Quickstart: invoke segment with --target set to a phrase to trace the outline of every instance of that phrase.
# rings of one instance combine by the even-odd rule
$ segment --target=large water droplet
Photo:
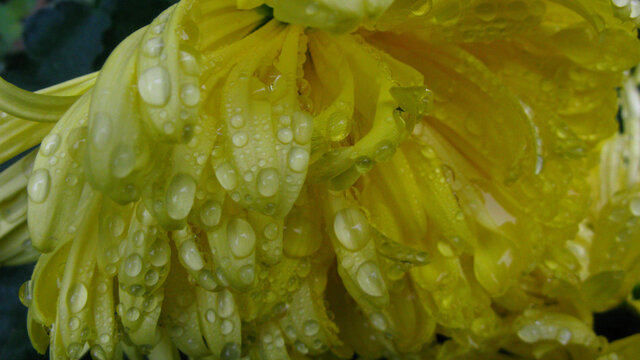
[[[41,203],[45,201],[49,193],[50,189],[51,181],[49,173],[47,169],[39,169],[34,171],[31,175],[29,179],[27,188],[29,197],[34,203]]]
[[[214,310],[212,309],[208,309],[205,313],[205,317],[208,322],[210,323],[214,323],[216,320],[216,315]]]
[[[310,142],[313,130],[313,120],[309,114],[301,112],[296,112],[294,115],[294,121],[293,125],[294,133],[294,137],[296,142],[303,145]]]
[[[149,250],[149,258],[153,266],[159,267],[163,266],[167,264],[170,257],[170,249],[167,243],[162,239],[157,239],[154,243]]]
[[[181,93],[180,92],[182,101],[186,106],[193,107],[199,104],[201,96],[200,89],[196,85],[192,84],[188,84],[182,86]]]
[[[61,138],[58,134],[52,133],[44,138],[41,144],[40,149],[40,153],[44,156],[49,156],[53,154],[58,148],[61,142]]]
[[[288,162],[289,168],[295,172],[303,172],[307,169],[309,158],[309,154],[307,150],[303,148],[295,147],[289,151]]]
[[[370,321],[374,328],[375,328],[380,331],[386,331],[387,327],[387,322],[385,318],[381,313],[375,312],[369,316]]]
[[[180,250],[180,255],[184,262],[187,267],[194,271],[200,271],[204,266],[204,262],[200,254],[194,241],[188,240],[181,245]]]
[[[532,325],[527,325],[519,329],[517,333],[520,338],[524,341],[528,343],[532,343],[536,342],[540,339],[541,335],[540,329],[537,325],[531,324]]]
[[[123,263],[124,269],[124,273],[131,277],[135,277],[140,274],[142,267],[142,260],[140,255],[136,254],[132,254],[127,257]]]
[[[277,136],[278,140],[284,144],[288,144],[292,141],[294,136],[292,130],[288,128],[282,128],[278,130]]]
[[[184,174],[177,174],[172,180],[168,188],[166,195],[166,201],[168,214],[172,219],[179,220],[186,218],[190,211],[194,200],[196,189],[196,182],[191,176]]]
[[[239,147],[244,147],[248,142],[248,138],[249,140],[247,133],[243,131],[239,131],[233,135],[231,140],[234,146]]]
[[[384,291],[385,287],[379,267],[374,263],[369,261],[363,264],[358,268],[356,276],[358,284],[363,291],[367,294],[374,297],[379,297],[384,295]]]
[[[171,93],[171,82],[169,74],[165,68],[159,66],[155,66],[146,70],[138,79],[138,90],[143,100],[150,105],[159,106],[165,105],[169,100]]]
[[[76,313],[82,310],[85,306],[87,302],[88,296],[88,292],[86,287],[83,283],[77,282],[72,285],[69,289],[67,296],[67,304],[72,313]]]
[[[199,75],[199,67],[198,62],[196,58],[192,53],[185,51],[180,51],[179,57],[181,67],[183,71],[187,74],[192,75]]]
[[[257,178],[257,183],[258,191],[262,196],[267,197],[273,196],[277,193],[279,186],[279,174],[275,168],[268,168],[260,171]]]
[[[221,217],[222,209],[221,204],[217,201],[213,200],[209,200],[203,204],[200,210],[200,218],[202,222],[205,226],[211,227],[216,226],[219,222]]]
[[[316,335],[319,331],[320,327],[318,323],[314,320],[307,320],[303,325],[303,331],[305,335],[311,337]]]
[[[226,161],[218,166],[215,170],[216,177],[221,185],[225,190],[230,191],[237,187],[237,175],[231,164]]]
[[[146,41],[143,47],[143,53],[147,56],[152,57],[156,57],[160,55],[164,47],[164,43],[162,38],[160,37],[155,37]]]
[[[370,228],[367,219],[360,209],[348,208],[340,211],[336,214],[334,221],[334,231],[337,238],[342,245],[349,250],[354,251],[362,249],[368,242],[370,238]]]
[[[232,294],[226,290],[219,293],[217,310],[218,308],[218,315],[223,318],[227,318],[233,314],[235,309],[235,303]]]
[[[253,253],[255,244],[255,234],[253,229],[249,223],[243,219],[237,218],[232,218],[227,225],[227,235],[231,251],[236,258],[245,258]]]

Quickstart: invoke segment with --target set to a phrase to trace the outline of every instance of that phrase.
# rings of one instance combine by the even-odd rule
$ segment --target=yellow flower
[[[29,307],[28,324],[33,347],[55,359],[76,359],[89,350],[94,359],[130,358],[177,359],[179,351],[193,358],[225,359],[350,358],[355,353],[364,358],[504,359],[508,358],[581,359],[634,359],[640,334],[611,344],[591,330],[592,312],[606,310],[626,299],[639,278],[640,195],[637,169],[640,103],[632,76],[622,88],[625,132],[616,136],[617,86],[623,83],[624,72],[640,62],[636,25],[640,11],[637,1],[577,0],[352,0],[182,0],[122,42],[99,72],[32,94],[0,83],[0,108],[7,113],[0,122],[0,161],[5,161],[40,143],[39,149],[0,174],[0,250],[13,263],[29,259],[26,225],[33,245],[43,253],[20,295]]]

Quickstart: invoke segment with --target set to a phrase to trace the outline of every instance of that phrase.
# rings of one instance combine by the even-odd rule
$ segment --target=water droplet
[[[227,225],[227,234],[229,245],[234,256],[241,259],[247,257],[253,253],[255,245],[255,234],[253,229],[249,223],[243,219],[237,218],[232,218]]]
[[[29,197],[34,203],[41,203],[45,201],[49,193],[50,189],[51,181],[49,173],[47,169],[39,169],[34,171],[31,175],[29,179],[27,188]]]
[[[88,292],[86,287],[83,283],[77,282],[72,285],[69,289],[67,295],[67,304],[72,313],[76,313],[82,310],[85,306],[87,302],[88,296]]]
[[[224,319],[221,324],[220,328],[221,332],[223,335],[227,335],[233,331],[233,324],[230,320],[226,319]]]
[[[217,201],[213,200],[209,200],[203,204],[200,210],[200,218],[202,222],[205,226],[211,227],[216,226],[219,222],[221,217],[222,209],[221,204]]]
[[[19,289],[19,298],[21,302],[24,306],[29,307],[31,303],[32,299],[32,295],[30,281],[27,281],[23,283]]]
[[[140,317],[140,310],[139,310],[135,307],[130,307],[126,314],[127,321],[128,320],[132,322],[133,322],[137,321]]]
[[[168,101],[171,94],[171,82],[169,74],[163,67],[155,66],[145,71],[138,79],[138,90],[140,95],[145,102],[151,105],[158,106],[164,106]]]
[[[125,260],[123,264],[124,268],[124,273],[131,277],[135,277],[139,275],[141,271],[142,267],[142,260],[139,254],[130,254]]]
[[[44,138],[40,147],[40,153],[44,156],[49,156],[53,154],[58,148],[61,142],[61,137],[57,134],[51,133]]]
[[[177,174],[172,180],[168,188],[166,195],[166,201],[168,214],[172,219],[179,220],[186,218],[190,211],[194,200],[196,189],[196,182],[191,176],[184,174]]]
[[[303,330],[305,335],[311,337],[316,335],[319,331],[320,327],[318,323],[314,320],[307,320],[303,325]]]
[[[334,221],[334,232],[341,245],[352,251],[357,251],[363,248],[368,242],[370,238],[370,228],[367,219],[361,210],[353,208],[349,208],[339,211],[336,215]]]
[[[204,262],[200,253],[194,241],[190,240],[186,240],[180,247],[180,255],[186,266],[192,270],[197,271],[201,270],[204,266]]]
[[[196,58],[192,53],[185,51],[180,51],[179,55],[179,59],[181,67],[184,72],[189,75],[196,75],[200,74],[198,62]]]
[[[539,340],[541,335],[539,327],[536,325],[526,325],[518,330],[517,335],[524,341],[528,343],[533,343]]]
[[[108,227],[112,236],[117,238],[123,234],[125,226],[125,223],[122,217],[118,214],[113,214],[113,215],[109,217],[108,223]]]
[[[149,250],[149,258],[152,265],[158,267],[164,266],[168,263],[170,256],[170,250],[168,245],[165,240],[161,239],[157,239],[154,243]]]
[[[233,296],[229,291],[226,290],[219,293],[218,302],[218,315],[223,318],[227,318],[233,314],[235,309],[235,304]]]
[[[308,349],[306,345],[300,341],[296,341],[294,344],[295,350],[302,354],[307,354],[309,350]]]
[[[307,169],[309,158],[309,154],[307,150],[303,148],[297,147],[292,148],[289,153],[288,162],[289,168],[295,172],[303,172]]]
[[[415,16],[423,16],[427,14],[431,11],[432,7],[432,0],[417,0],[411,5],[410,10]]]
[[[294,130],[294,137],[296,142],[303,145],[309,143],[311,140],[313,129],[313,120],[309,114],[301,112],[296,112],[294,115],[294,122],[293,126]]]
[[[225,190],[230,191],[237,187],[237,176],[235,171],[230,163],[224,162],[217,167],[215,171],[216,177],[221,185]]]
[[[65,182],[70,186],[75,186],[78,182],[78,177],[72,173],[65,178]]]
[[[73,330],[77,330],[80,326],[80,320],[78,317],[74,316],[72,316],[69,321],[68,324],[69,329],[73,331]]]
[[[292,130],[288,128],[282,128],[278,130],[277,136],[279,141],[285,144],[289,144],[293,139],[294,136]]]
[[[182,86],[181,93],[180,93],[182,101],[185,105],[189,107],[193,107],[197,105],[200,101],[201,95],[200,89],[196,85],[192,84],[187,84]]]
[[[362,156],[355,160],[355,166],[356,170],[360,173],[366,173],[366,172],[370,171],[374,164],[371,158],[370,158],[366,156]]]
[[[237,343],[229,342],[230,343],[226,343],[221,351],[220,355],[220,359],[223,360],[235,360],[239,359],[241,354],[239,345]],[[230,331],[225,334],[225,335],[229,333]]]
[[[369,261],[370,262],[366,262],[359,267],[357,271],[356,276],[358,284],[363,291],[367,294],[374,297],[379,297],[384,295],[385,287],[379,267],[373,262]]]
[[[274,240],[277,238],[278,234],[278,225],[275,223],[269,223],[264,227],[263,232],[264,235],[266,239],[270,240]]]
[[[267,197],[273,196],[277,193],[279,186],[279,174],[275,168],[268,168],[260,171],[257,178],[257,183],[258,191],[262,196]]]
[[[107,283],[105,282],[101,282],[96,286],[96,291],[97,289],[98,293],[105,293],[107,291],[108,287]]]
[[[159,275],[157,271],[154,269],[149,269],[145,275],[144,280],[146,285],[149,286],[153,286],[157,284],[159,279]]]
[[[239,277],[242,282],[243,283],[248,285],[253,283],[253,282],[255,278],[255,269],[253,265],[246,265],[241,268],[240,269],[238,273]]]
[[[230,122],[231,126],[237,129],[238,129],[244,126],[245,122],[245,121],[242,115],[235,115],[231,117]]]
[[[564,345],[567,345],[571,339],[572,335],[571,331],[569,329],[565,328],[561,328],[558,332],[556,337],[558,341],[559,342]]]
[[[382,140],[377,146],[373,157],[376,162],[384,162],[392,158],[393,155],[395,154],[396,148],[394,144],[387,140]]]
[[[247,133],[243,131],[239,131],[233,135],[231,140],[232,140],[233,145],[237,147],[244,147],[248,142],[248,138],[249,140]]]
[[[164,43],[161,37],[155,37],[146,41],[143,47],[143,53],[147,56],[152,57],[156,57],[160,55],[164,47]]]
[[[105,150],[111,143],[112,127],[111,122],[111,118],[107,114],[99,112],[95,114],[90,123],[90,129],[91,143],[94,148],[98,150]]]
[[[210,323],[214,323],[216,320],[216,315],[214,310],[212,309],[208,309],[205,313],[205,317],[208,322]]]
[[[375,312],[371,314],[369,318],[371,323],[373,327],[380,331],[386,331],[388,325],[386,320],[384,316],[381,313]]]
[[[334,142],[340,141],[347,137],[351,130],[352,124],[351,118],[345,111],[339,110],[330,115],[327,124],[327,134],[330,140]]]

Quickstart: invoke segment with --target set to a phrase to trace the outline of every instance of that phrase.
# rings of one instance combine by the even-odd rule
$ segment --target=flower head
[[[609,345],[591,331],[591,314],[621,302],[640,279],[635,260],[640,250],[632,240],[640,231],[637,168],[621,163],[621,156],[637,157],[637,94],[634,81],[625,88],[625,135],[616,135],[617,88],[626,70],[640,62],[635,22],[637,2],[593,0],[425,1],[403,0],[314,1],[182,0],[121,43],[99,72],[32,95],[2,83],[0,106],[9,114],[0,124],[0,160],[4,161],[41,142],[36,156],[26,156],[0,178],[11,194],[0,198],[3,207],[28,205],[27,212],[2,231],[3,242],[14,244],[9,231],[28,227],[32,244],[42,252],[30,281],[23,290],[32,342],[43,353],[49,345],[52,359],[78,358],[89,349],[96,360],[141,353],[153,358],[177,357],[176,349],[191,357],[281,359],[310,356],[415,357],[451,359],[500,357],[500,351],[524,358],[611,358],[639,345],[637,336]],[[436,340],[436,333],[449,339],[441,345]]]

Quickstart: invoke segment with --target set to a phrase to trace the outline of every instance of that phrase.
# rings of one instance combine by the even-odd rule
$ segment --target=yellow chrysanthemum
[[[634,78],[623,73],[640,62],[636,25],[640,11],[636,0],[350,0],[183,0],[122,42],[99,72],[32,94],[0,82],[0,163],[38,144],[42,145],[0,175],[0,263],[16,263],[34,258],[27,239],[43,254],[20,294],[29,307],[28,328],[34,347],[56,359],[77,359],[89,350],[94,359],[132,358],[179,359],[178,350],[192,358],[227,359],[350,358],[355,352],[362,358],[488,359],[634,359],[640,346],[640,334],[611,344],[592,331],[592,314],[622,302],[640,280],[640,173],[640,103]],[[617,88],[626,78],[622,93],[624,133],[616,135]]]

